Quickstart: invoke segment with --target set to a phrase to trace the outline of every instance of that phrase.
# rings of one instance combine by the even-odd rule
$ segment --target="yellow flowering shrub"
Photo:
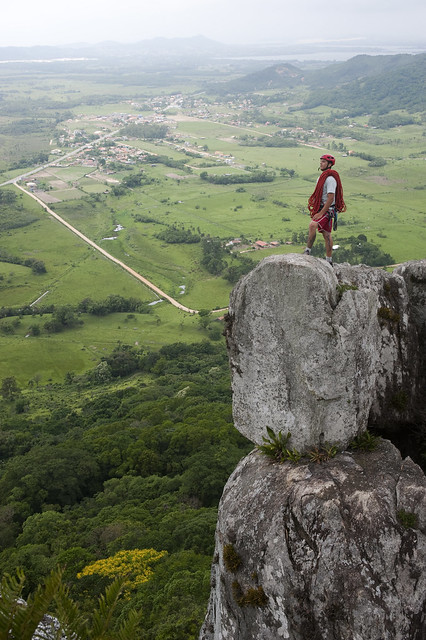
[[[126,591],[129,591],[148,581],[154,572],[151,565],[167,555],[167,551],[157,551],[153,549],[134,549],[132,550],[123,550],[107,558],[96,561],[84,567],[82,571],[76,575],[79,578],[96,574],[114,579],[121,577],[126,577]]]

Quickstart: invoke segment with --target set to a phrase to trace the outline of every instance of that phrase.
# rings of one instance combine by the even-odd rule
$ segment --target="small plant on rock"
[[[288,453],[287,444],[291,436],[289,431],[286,436],[280,431],[276,435],[270,427],[266,427],[269,438],[262,437],[264,444],[258,446],[258,450],[263,454],[268,456],[281,463],[288,459]]]
[[[246,592],[243,597],[243,602],[241,606],[263,607],[267,605],[268,600],[262,586],[256,587],[250,587]]]
[[[226,544],[223,548],[223,558],[226,569],[232,573],[236,572],[240,566],[242,562],[240,555],[236,551],[232,544]]]
[[[292,462],[296,463],[300,461],[300,459],[304,456],[297,449],[293,448],[294,449],[286,449],[287,459]]]
[[[353,441],[349,445],[351,449],[357,450],[368,451],[372,451],[376,449],[379,443],[381,438],[372,434],[367,429],[364,432],[355,437]]]
[[[337,445],[332,445],[326,444],[320,447],[316,447],[308,452],[308,456],[311,462],[314,462],[320,464],[327,461],[332,458],[337,454],[338,450]]]
[[[397,512],[397,517],[402,526],[406,528],[416,528],[418,523],[417,515],[415,513],[404,511],[406,510],[402,509]]]
[[[353,284],[349,284],[344,283],[336,285],[336,289],[339,296],[341,298],[344,292],[350,290],[358,290],[358,286]]]
[[[243,591],[239,582],[235,580],[232,584],[232,590],[234,599],[240,607],[262,607],[266,606],[268,599],[264,591],[262,586],[255,587],[251,587],[245,592]]]
[[[386,320],[393,323],[398,323],[400,320],[400,314],[388,307],[380,307],[377,312],[377,315],[379,319]]]

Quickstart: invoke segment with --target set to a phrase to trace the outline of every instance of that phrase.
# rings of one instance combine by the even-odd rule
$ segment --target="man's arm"
[[[334,193],[329,193],[328,192],[326,201],[320,211],[312,217],[312,220],[316,221],[320,220],[323,215],[328,211],[333,202],[334,198]]]

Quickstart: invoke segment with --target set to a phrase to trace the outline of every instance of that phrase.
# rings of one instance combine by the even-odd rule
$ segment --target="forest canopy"
[[[9,394],[0,404],[3,428],[0,432],[0,453],[4,462],[0,474],[0,568],[2,573],[14,573],[16,567],[22,567],[26,577],[24,597],[57,565],[65,566],[64,580],[80,607],[90,615],[100,594],[116,575],[118,553],[149,549],[155,561],[147,575],[143,573],[114,612],[117,623],[132,607],[142,612],[144,638],[158,639],[172,635],[177,640],[195,640],[203,618],[209,590],[209,579],[218,503],[224,484],[237,463],[253,447],[233,428],[227,356],[223,343],[203,342],[191,345],[176,343],[151,352],[122,344],[104,360],[113,369],[120,360],[118,372],[125,384],[110,387],[89,373],[86,377],[69,375],[64,385],[55,385],[54,397],[48,387],[25,393],[27,407],[24,413],[15,413],[14,407],[20,400],[19,393]],[[36,410],[41,397],[48,411],[41,414]],[[179,598],[180,606],[172,606],[171,599]],[[124,361],[133,363],[130,372],[124,366]]]

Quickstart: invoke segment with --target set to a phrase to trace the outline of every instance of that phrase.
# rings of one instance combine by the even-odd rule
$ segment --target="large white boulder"
[[[352,439],[379,416],[400,421],[409,420],[414,407],[421,376],[418,318],[411,318],[409,292],[406,281],[400,273],[390,274],[378,268],[345,265],[332,267],[324,261],[308,256],[292,254],[266,257],[256,268],[240,280],[231,294],[226,333],[232,376],[234,422],[237,429],[254,443],[261,444],[269,426],[274,432],[292,433],[289,446],[302,452],[328,442],[344,449]],[[415,267],[417,289],[424,290],[426,275],[426,261],[418,261]]]

